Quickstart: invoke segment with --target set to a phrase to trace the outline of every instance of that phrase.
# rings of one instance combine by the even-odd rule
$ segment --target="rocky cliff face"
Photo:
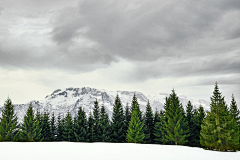
[[[30,103],[32,103],[33,108],[35,111],[38,110],[43,113],[44,111],[48,111],[50,114],[54,113],[56,117],[58,114],[65,115],[69,111],[74,117],[79,107],[82,107],[88,115],[90,111],[93,111],[94,101],[97,99],[99,103],[99,106],[104,105],[110,117],[112,116],[113,108],[114,101],[117,94],[118,94],[125,109],[127,103],[131,105],[132,98],[135,92],[137,98],[140,105],[140,108],[144,113],[148,99],[153,110],[153,111],[162,109],[165,101],[166,96],[170,96],[165,93],[161,93],[153,95],[146,96],[140,92],[130,91],[113,91],[99,90],[94,88],[84,87],[82,88],[73,88],[59,89],[55,90],[52,94],[46,96],[45,99],[38,101],[34,100],[29,102],[25,104],[16,104],[14,105],[19,121],[22,121],[25,114],[28,108]],[[179,98],[184,107],[185,107],[189,99],[197,108],[201,103],[204,108],[207,108],[209,104],[206,100],[198,100],[198,101],[190,99],[185,96],[179,96]],[[0,113],[3,107],[4,106],[0,106]]]

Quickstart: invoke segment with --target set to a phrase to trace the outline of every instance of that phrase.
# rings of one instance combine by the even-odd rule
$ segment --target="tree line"
[[[146,106],[146,112],[142,113],[139,106],[136,95],[134,94],[130,107],[128,103],[124,109],[118,94],[116,97],[113,108],[113,113],[111,121],[103,105],[99,106],[97,99],[94,102],[93,112],[90,112],[88,118],[82,107],[80,107],[75,117],[71,117],[69,112],[64,116],[60,116],[60,114],[56,117],[54,113],[50,116],[47,111],[40,113],[37,109],[36,114],[30,104],[22,123],[19,123],[13,104],[10,98],[5,101],[0,120],[0,141],[19,141],[23,142],[46,141],[59,141],[82,142],[116,142],[120,143],[124,142],[135,143],[162,144],[169,144],[195,146],[202,147],[206,149],[225,151],[235,151],[240,149],[239,143],[240,135],[240,114],[233,94],[229,108],[227,105],[220,91],[217,83],[215,83],[213,94],[211,97],[210,110],[205,112],[201,104],[197,109],[189,100],[185,110],[174,90],[165,100],[164,109],[153,113],[149,100]]]

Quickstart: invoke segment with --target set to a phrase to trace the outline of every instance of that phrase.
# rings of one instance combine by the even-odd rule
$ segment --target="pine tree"
[[[90,142],[95,142],[97,139],[94,133],[95,133],[94,129],[93,125],[94,127],[94,121],[91,111],[88,119],[88,135],[89,137],[88,138]]]
[[[51,132],[50,123],[50,119],[48,111],[45,111],[42,118],[42,127],[41,134],[43,138],[43,141],[50,141],[51,139]]]
[[[164,129],[164,124],[165,120],[164,113],[161,109],[160,113],[159,115],[156,111],[155,116],[157,118],[153,118],[155,119],[154,128],[153,135],[154,133],[154,141],[155,143],[164,144],[166,142],[165,137],[166,137]]]
[[[121,142],[125,141],[126,136],[124,132],[124,116],[122,104],[120,99],[118,95],[117,94],[113,108],[112,122],[111,127],[112,132],[111,135],[111,141],[116,142]]]
[[[97,98],[94,102],[93,115],[94,125],[93,123],[94,134],[96,138],[95,142],[96,141],[100,141],[101,134],[99,129],[100,125],[100,112],[98,103]]]
[[[167,99],[166,97],[167,102],[165,103],[170,106],[165,106],[165,115],[167,120],[164,124],[164,128],[166,133],[166,140],[171,143],[179,144],[183,144],[189,141],[187,139],[189,135],[187,128],[187,122],[185,121],[184,112],[182,105],[179,100],[174,90],[172,90],[172,93],[171,93],[169,98]]]
[[[235,150],[237,145],[239,145],[239,138],[234,129],[235,124],[236,126],[236,122],[234,119],[229,113],[226,103],[219,90],[219,88],[217,83],[216,81],[212,97],[211,98],[210,110],[207,114],[206,118],[203,120],[203,124],[201,126],[201,133],[200,142],[202,146],[208,149],[214,149],[222,151],[225,151],[230,149]]]
[[[150,107],[150,102],[148,101],[147,103],[145,116],[144,117],[144,122],[146,123],[144,123],[146,130],[144,133],[146,137],[147,134],[149,138],[147,139],[146,140],[147,143],[153,143],[154,138],[153,131],[154,127],[153,114],[151,106]]]
[[[194,125],[193,129],[194,127],[192,134],[193,132],[192,139],[192,145],[196,146],[200,146],[200,136],[201,126],[203,122],[203,120],[205,117],[205,112],[203,107],[202,106],[201,104],[198,109],[194,108],[196,109],[193,109],[193,127]]]
[[[56,141],[63,141],[63,137],[64,125],[64,118],[61,118],[60,114],[59,113],[57,120],[57,134]]]
[[[139,143],[143,142],[144,137],[143,128],[144,124],[140,121],[138,114],[139,113],[135,110],[133,110],[130,123],[129,122],[129,126],[127,134],[127,142],[132,143]]]
[[[75,138],[77,142],[87,142],[88,140],[87,125],[87,120],[85,111],[81,108],[83,107],[79,107],[79,109],[77,115],[74,119],[74,132]]]
[[[64,123],[63,138],[63,140],[68,141],[74,141],[74,136],[73,123],[71,115],[68,111],[67,114],[64,120],[65,120]]]
[[[37,139],[36,137],[36,141],[41,141],[45,138],[42,136],[42,117],[39,110],[37,110],[35,117],[35,121],[36,135]]]
[[[34,114],[33,107],[32,109],[32,104],[30,104],[25,116],[24,117],[23,126],[22,124],[21,130],[22,130],[20,135],[21,137],[20,139],[24,141],[30,141],[28,142],[35,141],[41,141],[41,130],[39,125],[39,121],[36,120]]]
[[[56,139],[56,124],[55,120],[56,122],[55,118],[54,113],[53,111],[50,123],[50,139],[51,141],[55,141]]]
[[[99,125],[100,129],[99,127],[100,131],[100,141],[103,142],[109,142],[110,140],[110,124],[108,115],[104,106],[102,104],[100,115],[100,127]]]
[[[137,112],[138,116],[141,121],[142,119],[142,112],[140,111],[140,107],[138,101],[137,102],[137,98],[135,94],[136,93],[134,93],[131,106],[131,114],[135,109]]]
[[[125,118],[124,123],[124,127],[123,131],[126,136],[127,134],[127,132],[130,120],[131,120],[131,114],[130,109],[127,102],[124,115]]]
[[[238,134],[239,141],[240,139],[240,112],[237,106],[237,104],[235,100],[233,93],[232,95],[232,99],[230,105],[230,113],[231,117],[235,120],[233,120],[234,122],[231,127],[234,129],[236,135]],[[239,148],[240,150],[240,146],[234,146],[234,148]],[[240,141],[238,142],[240,143]]]
[[[4,107],[2,111],[2,116],[0,124],[0,141],[14,141],[18,139],[19,135],[18,129],[19,127],[17,119],[18,121],[18,119],[14,111],[14,107],[12,102],[10,98],[7,98],[7,99],[4,104]]]
[[[191,101],[188,101],[188,103],[186,107],[186,120],[189,128],[189,132],[190,136],[188,138],[188,142],[189,144],[193,144],[194,142],[194,132],[195,128],[194,123],[194,116],[193,107]]]
[[[153,136],[154,143],[158,143],[154,140],[156,139],[155,132],[155,126],[157,122],[160,122],[160,115],[158,111],[156,110],[155,110],[153,122],[154,127]]]

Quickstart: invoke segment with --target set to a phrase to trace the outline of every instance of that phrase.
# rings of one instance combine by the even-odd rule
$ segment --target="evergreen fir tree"
[[[18,139],[19,138],[19,134],[18,130],[19,126],[18,123],[18,119],[14,111],[14,107],[12,102],[10,98],[7,98],[7,99],[4,104],[4,107],[2,111],[2,115],[0,125],[0,141],[14,141]]]
[[[21,129],[22,130],[20,135],[21,137],[20,139],[24,141],[30,141],[28,142],[35,141],[41,141],[41,129],[39,125],[39,120],[38,122],[35,118],[33,109],[31,104],[30,104],[25,116],[24,117],[24,121],[22,126]]]
[[[79,107],[79,109],[77,115],[74,119],[74,132],[75,138],[77,142],[87,142],[88,140],[87,125],[87,120],[85,111],[81,108],[83,107]]]
[[[154,143],[158,143],[154,140],[156,139],[155,132],[155,126],[157,122],[160,122],[160,115],[158,111],[156,110],[155,110],[153,122],[154,127],[153,136]]]
[[[127,134],[127,142],[132,143],[139,143],[143,142],[144,137],[143,128],[144,124],[140,121],[138,114],[139,113],[135,110],[133,110],[130,123],[129,122],[129,126]]]
[[[148,139],[145,139],[147,143],[153,143],[154,138],[153,131],[154,127],[153,114],[152,109],[149,102],[148,100],[146,108],[146,112],[144,118],[145,125],[146,131],[144,132],[145,136],[148,135]]]
[[[137,98],[135,94],[136,93],[134,93],[131,106],[131,113],[135,110],[136,110],[140,120],[142,120],[142,112],[140,110],[139,104],[137,100]]]
[[[42,136],[42,118],[41,114],[39,110],[37,110],[35,117],[35,123],[36,127],[35,125],[36,131],[36,133],[37,137],[35,141],[41,141],[45,138]]]
[[[100,131],[100,141],[103,142],[109,142],[110,140],[110,134],[111,136],[110,129],[110,124],[108,115],[104,106],[102,104],[100,115],[100,127],[99,125],[100,129],[99,127]]]
[[[48,111],[45,111],[42,118],[42,127],[41,134],[43,138],[43,141],[50,141],[51,139],[51,132],[50,123],[50,119]]]
[[[51,133],[50,138],[51,141],[55,141],[56,139],[56,124],[55,120],[56,122],[55,118],[54,113],[53,111],[50,123],[50,135]]]
[[[189,141],[187,139],[189,135],[187,128],[187,122],[185,121],[184,112],[182,105],[179,100],[174,90],[172,90],[172,93],[171,93],[169,98],[167,99],[166,97],[167,102],[165,103],[170,106],[165,106],[165,114],[167,121],[165,121],[164,126],[164,127],[166,134],[166,140],[171,143],[179,144],[183,144]]]
[[[226,103],[219,90],[219,88],[217,83],[216,81],[215,85],[212,97],[211,96],[210,112],[207,112],[207,117],[203,120],[203,124],[201,126],[201,133],[200,142],[202,146],[208,149],[214,149],[222,151],[225,151],[231,149],[233,150],[237,149],[235,147],[239,145],[239,138],[237,134],[236,135],[237,131],[234,130],[234,126],[236,125],[236,121],[234,119],[229,113]]]
[[[163,119],[165,119],[164,114],[165,113],[161,110],[159,115],[156,110],[155,117],[157,117],[153,119],[155,119],[154,128],[153,135],[154,133],[154,142],[156,143],[163,144],[167,141],[165,139],[166,135],[165,137],[164,124],[165,120]]]
[[[112,132],[111,135],[111,141],[116,142],[121,142],[125,141],[126,136],[124,132],[124,116],[122,104],[120,99],[118,95],[117,94],[113,108],[112,122],[111,127]]]
[[[127,134],[127,132],[130,120],[131,120],[131,114],[130,109],[128,105],[128,104],[127,102],[124,115],[125,117],[124,125],[124,129],[123,130],[125,131],[123,131],[126,136]]]
[[[94,127],[94,121],[91,111],[88,119],[88,134],[89,138],[88,138],[90,142],[95,142],[97,139],[94,133],[95,133],[94,129],[93,125]]]
[[[203,107],[202,106],[201,104],[198,109],[194,108],[196,109],[193,109],[193,126],[194,126],[192,138],[192,145],[196,146],[200,146],[200,136],[201,126],[203,122],[203,120],[205,117],[205,112]]]
[[[64,125],[64,118],[61,118],[60,114],[59,113],[57,120],[57,134],[56,141],[63,141],[63,137]]]
[[[63,138],[63,140],[68,141],[74,141],[74,134],[73,123],[72,118],[69,112],[68,112],[64,120],[65,120],[64,123]]]
[[[186,108],[186,120],[189,128],[189,132],[190,136],[188,138],[188,142],[189,144],[193,144],[194,142],[194,133],[195,129],[194,122],[194,114],[193,107],[191,101],[188,101]]]
[[[230,113],[231,117],[235,120],[233,120],[234,122],[231,127],[234,129],[236,135],[237,133],[238,135],[240,141],[240,139],[240,112],[237,106],[237,104],[235,100],[233,93],[232,95],[232,99],[230,105]],[[236,146],[233,148],[239,148],[240,150],[240,146]],[[236,121],[236,125],[235,123]],[[240,142],[239,140],[239,144]]]
[[[100,141],[101,135],[99,134],[101,134],[99,129],[100,125],[100,112],[98,103],[97,98],[94,102],[93,115],[94,125],[93,123],[94,134],[96,138],[96,141]]]

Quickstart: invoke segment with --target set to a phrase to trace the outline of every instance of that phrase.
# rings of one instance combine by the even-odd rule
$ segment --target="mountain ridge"
[[[149,95],[147,96],[140,92],[136,91],[119,91],[121,90],[113,91],[109,91],[102,89],[97,89],[88,87],[84,87],[80,88],[68,87],[70,88],[58,89],[54,90],[51,94],[46,96],[43,100],[32,100],[23,104],[14,104],[14,108],[20,121],[22,121],[25,114],[31,102],[33,107],[34,111],[38,110],[43,113],[44,111],[48,111],[51,115],[53,112],[55,116],[59,115],[63,116],[69,111],[73,118],[77,112],[79,107],[83,108],[88,116],[89,112],[93,110],[94,102],[97,99],[99,103],[99,106],[104,105],[106,110],[110,117],[112,116],[113,108],[114,101],[117,94],[118,94],[121,100],[123,106],[125,107],[127,103],[131,105],[132,98],[135,93],[140,105],[140,108],[144,113],[148,99],[153,111],[163,109],[163,104],[164,106],[166,96],[170,95],[167,93],[161,93]],[[185,107],[189,99],[193,104],[194,106],[199,107],[200,103],[206,110],[209,103],[205,100],[194,100],[187,97],[183,95],[178,95],[180,101],[183,105]],[[2,110],[4,106],[0,106],[0,113]]]

